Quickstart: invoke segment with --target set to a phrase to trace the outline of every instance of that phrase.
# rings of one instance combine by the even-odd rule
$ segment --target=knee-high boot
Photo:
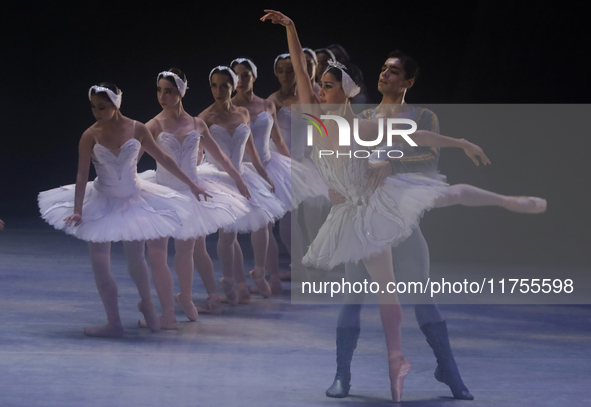
[[[337,362],[337,370],[333,384],[326,390],[327,397],[342,398],[347,397],[350,387],[351,374],[350,369],[352,359],[354,351],[356,348],[360,330],[360,328],[350,328],[352,327],[342,328],[338,327],[337,330],[336,344]]]

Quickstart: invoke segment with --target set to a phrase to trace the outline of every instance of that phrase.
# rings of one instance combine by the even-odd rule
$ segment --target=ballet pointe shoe
[[[271,291],[272,295],[282,295],[283,293],[283,289],[280,276],[276,275],[278,276],[272,275],[269,280],[269,284]]]
[[[260,269],[254,268],[256,269],[251,270],[249,274],[252,279],[256,285],[258,289],[260,294],[265,298],[270,297],[272,293],[269,284],[265,278],[265,274],[264,269]]]
[[[92,337],[115,338],[119,338],[123,337],[124,330],[121,325],[116,326],[108,324],[98,327],[86,327],[84,330],[84,334],[87,336]]]
[[[251,300],[251,296],[250,293],[249,288],[246,282],[242,282],[244,283],[238,283],[237,286],[238,299],[238,303],[244,305],[250,304]]]
[[[439,381],[449,386],[455,399],[471,400],[475,399],[464,384],[456,364],[449,341],[446,320],[435,323],[430,323],[420,327],[425,336],[428,343],[432,349],[437,360],[437,367],[434,373],[434,377]]]
[[[138,308],[140,312],[144,315],[144,320],[138,320],[138,326],[143,328],[147,328],[154,332],[161,330],[160,319],[156,315],[153,305],[150,310],[144,307],[141,300],[138,304]]]
[[[536,197],[520,196],[507,197],[507,202],[502,206],[507,210],[519,213],[531,214],[535,214],[544,213],[547,208],[547,201],[544,199]]]
[[[334,398],[343,398],[347,397],[349,393],[351,376],[350,367],[354,351],[356,348],[360,330],[359,328],[337,328],[336,340],[337,368],[336,374],[333,383],[326,391],[326,396]]]
[[[234,306],[238,304],[238,296],[236,291],[234,288],[234,281],[228,281],[224,276],[218,281],[225,295],[225,299],[229,304]]]
[[[395,357],[389,358],[389,374],[391,386],[391,392],[393,401],[397,403],[401,402],[402,396],[403,386],[404,380],[411,368],[411,363],[402,356]]]
[[[191,321],[195,321],[198,317],[198,311],[190,298],[188,301],[183,301],[180,296],[180,294],[176,294],[178,295],[175,295],[175,300],[178,305],[180,305],[187,318]]]
[[[208,297],[205,303],[199,305],[195,307],[199,313],[208,314],[218,315],[222,313],[222,302],[219,296],[216,296],[216,298]]]

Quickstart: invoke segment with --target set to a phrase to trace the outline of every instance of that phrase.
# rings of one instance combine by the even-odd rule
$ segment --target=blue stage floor
[[[335,329],[338,305],[291,305],[287,282],[284,295],[265,300],[259,297],[249,306],[227,307],[221,316],[201,315],[197,322],[188,322],[178,308],[179,330],[154,333],[137,327],[137,292],[128,274],[120,245],[114,244],[112,267],[119,285],[121,315],[126,332],[123,339],[97,339],[83,336],[83,327],[105,323],[105,316],[95,285],[85,244],[36,221],[8,225],[0,237],[0,406],[104,406],[111,407],[122,406],[391,406],[385,344],[377,306],[365,306],[362,316],[362,332],[353,362],[351,397],[344,399],[328,399],[323,392],[332,382],[335,370]],[[582,305],[560,306],[443,305],[455,354],[466,385],[475,397],[474,401],[454,401],[448,388],[433,378],[435,359],[416,323],[412,307],[404,306],[403,344],[406,357],[414,366],[405,381],[403,406],[468,406],[477,407],[544,406],[575,407],[591,405],[591,307]],[[197,274],[194,291],[196,301],[206,297]]]

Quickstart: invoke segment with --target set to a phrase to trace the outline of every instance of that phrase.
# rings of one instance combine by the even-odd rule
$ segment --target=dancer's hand
[[[275,193],[275,188],[274,184],[268,176],[265,178],[265,182],[266,180],[270,185],[271,186],[270,191],[273,193]]]
[[[241,195],[245,197],[246,199],[250,199],[251,197],[249,190],[242,178],[240,178],[240,179],[236,181],[236,185]]]
[[[204,188],[194,183],[192,187],[191,185],[191,191],[197,199],[199,201],[201,201],[200,195],[203,195],[204,200],[207,201],[207,197],[212,198],[212,196],[206,192]]]
[[[370,188],[374,191],[383,183],[385,179],[393,173],[392,166],[390,162],[386,160],[377,164],[369,164],[369,168],[367,171],[366,176],[368,179],[368,184]]]
[[[345,202],[346,198],[342,195],[336,191],[332,189],[329,189],[329,198],[332,204],[335,205],[341,204]]]
[[[284,26],[288,26],[293,24],[293,21],[288,17],[281,13],[281,12],[268,9],[265,9],[263,12],[268,13],[261,17],[260,21],[265,22],[263,21],[271,20],[273,24],[280,24]]]
[[[491,164],[490,160],[488,158],[480,147],[464,139],[465,146],[463,147],[464,151],[472,160],[476,166],[479,166],[479,162],[477,158],[480,157],[480,159],[484,165]]]
[[[79,226],[82,222],[82,215],[79,213],[75,213],[65,218],[64,221],[65,222],[67,226],[72,226],[72,223],[75,226]]]
[[[3,230],[5,224],[0,218],[0,230]]]

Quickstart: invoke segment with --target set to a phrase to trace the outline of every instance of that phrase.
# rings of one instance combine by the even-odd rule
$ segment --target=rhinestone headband
[[[283,53],[276,57],[275,61],[274,62],[274,67],[273,65],[274,73],[276,70],[276,66],[279,60],[286,59],[290,58],[290,54],[288,53]]]
[[[187,83],[187,81],[183,81],[178,75],[172,72],[168,71],[163,71],[158,74],[157,79],[157,83],[162,78],[169,77],[173,77],[178,90],[181,95],[183,98],[188,88]]]
[[[93,89],[95,93],[105,92],[108,96],[111,101],[115,106],[118,110],[119,109],[121,105],[122,96],[122,92],[120,89],[118,94],[115,94],[111,89],[104,87],[96,85],[94,85],[89,89],[88,96],[90,101],[91,99]]]
[[[230,67],[235,68],[233,67],[237,64],[247,63],[250,67],[254,78],[256,79],[257,77],[257,68],[255,64],[249,59],[245,58],[236,58],[231,62]]]
[[[225,71],[229,72],[232,78],[233,82],[233,89],[235,90],[237,87],[238,82],[238,78],[237,76],[231,68],[227,66],[218,66],[214,68],[210,71],[209,78],[210,85],[212,77],[216,70],[220,72]]]
[[[334,68],[338,68],[342,73],[342,87],[346,96],[349,98],[355,97],[361,91],[360,87],[356,85],[354,81],[346,71],[346,67],[342,63],[336,62],[333,60],[328,60],[328,66],[324,73],[328,72],[329,69]]]

